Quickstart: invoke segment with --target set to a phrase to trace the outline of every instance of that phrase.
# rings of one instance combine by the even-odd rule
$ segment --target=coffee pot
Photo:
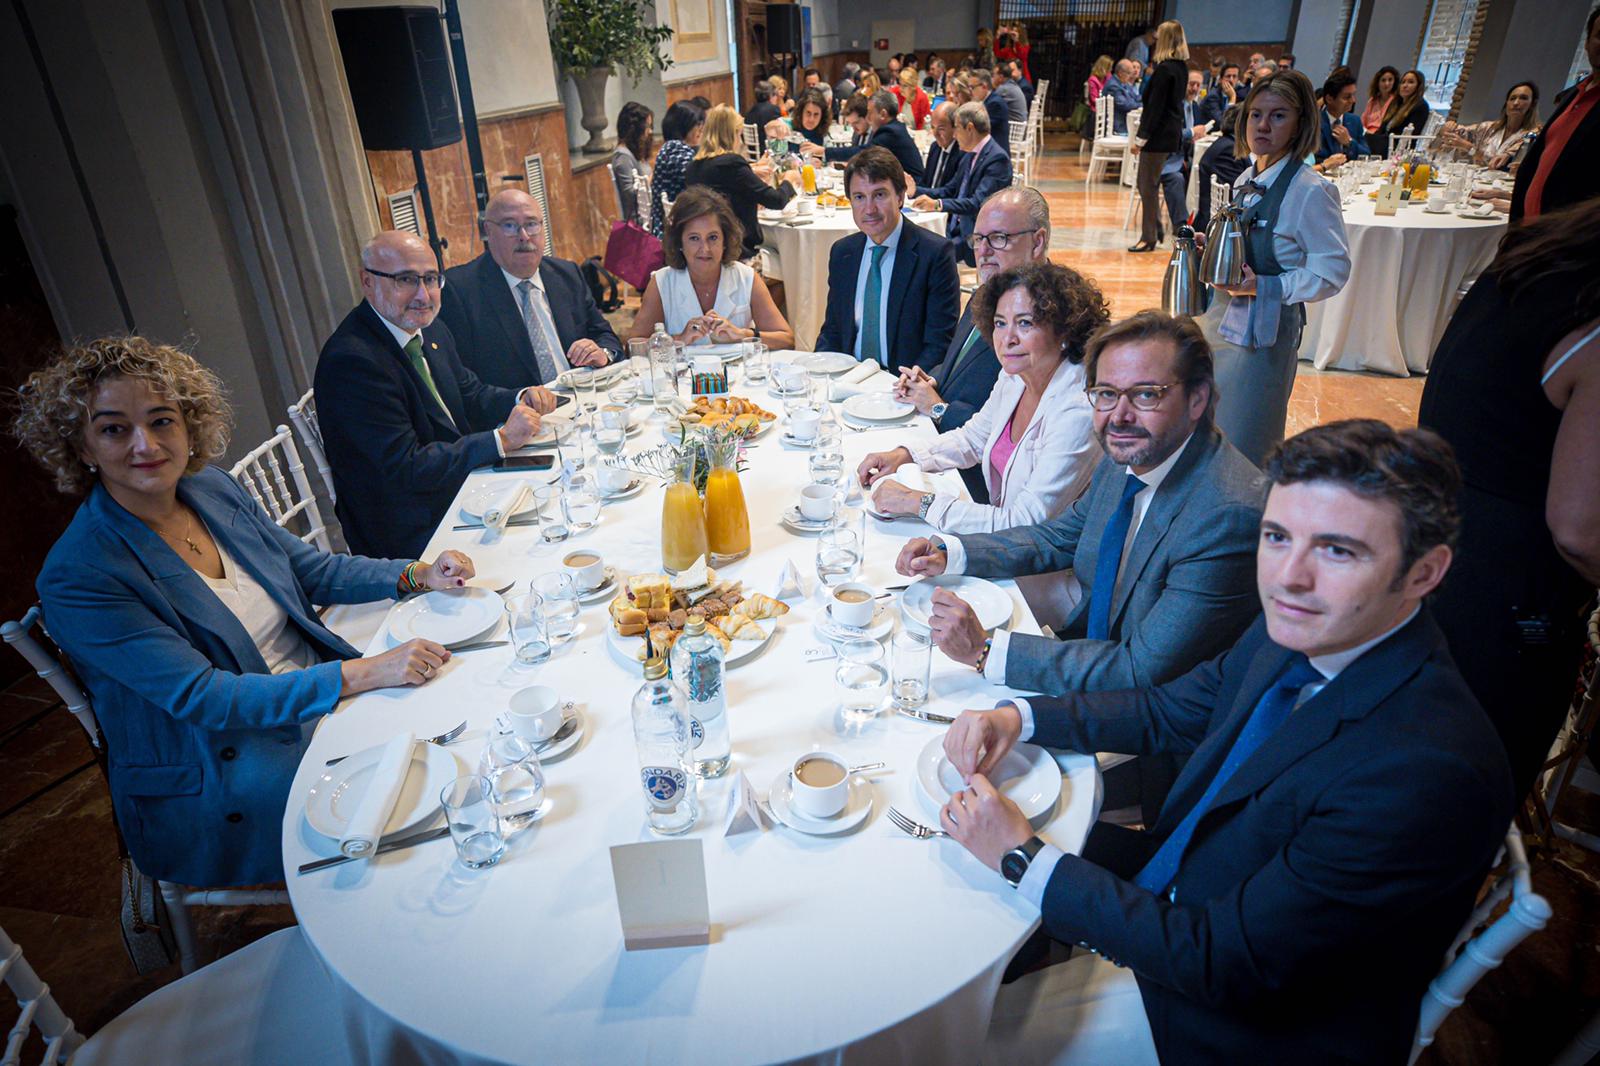
[[[1230,198],[1229,204],[1217,210],[1207,232],[1206,245],[1200,266],[1200,278],[1206,284],[1216,286],[1236,286],[1242,284],[1246,257],[1246,245],[1242,219],[1243,211],[1235,192]]]
[[[1186,225],[1179,228],[1175,234],[1175,246],[1164,275],[1162,291],[1162,308],[1168,315],[1198,317],[1206,310],[1209,295],[1201,281],[1199,252],[1196,246],[1194,229]]]

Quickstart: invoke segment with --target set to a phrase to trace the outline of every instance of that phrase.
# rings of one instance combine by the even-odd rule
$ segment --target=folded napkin
[[[340,852],[351,858],[366,858],[375,853],[382,834],[392,813],[411,766],[415,739],[413,733],[408,732],[394,738],[386,744],[372,773],[366,790],[349,821],[340,842]]]
[[[791,560],[786,562],[777,582],[774,598],[779,600],[804,599],[808,594],[804,578]]]
[[[832,380],[829,389],[829,401],[841,402],[857,395],[874,392],[888,392],[893,388],[899,376],[885,371],[875,363],[863,362],[856,367]]]
[[[931,491],[929,480],[922,469],[914,463],[906,463],[897,468],[893,477],[911,491],[921,492]]]
[[[524,480],[515,485],[507,488],[496,494],[484,511],[483,520],[486,528],[503,531],[509,519],[517,513],[527,499],[530,489]]]
[[[616,363],[603,367],[594,368],[594,380],[597,387],[602,387],[628,372],[628,365],[625,361]],[[567,389],[573,388],[575,378],[573,369],[560,374],[557,379],[557,385]]]

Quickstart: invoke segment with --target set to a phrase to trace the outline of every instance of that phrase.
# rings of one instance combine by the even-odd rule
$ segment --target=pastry
[[[790,611],[788,605],[762,593],[755,593],[733,607],[731,613],[758,620],[780,617]]]

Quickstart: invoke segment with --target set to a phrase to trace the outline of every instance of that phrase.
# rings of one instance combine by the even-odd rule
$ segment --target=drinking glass
[[[592,474],[575,474],[569,478],[562,498],[563,510],[567,524],[572,531],[581,532],[590,529],[599,521],[601,510],[600,492],[596,480]]]
[[[572,419],[552,419],[548,424],[557,446],[557,454],[561,462],[563,478],[567,478],[586,469],[588,464],[590,438],[586,431],[586,420],[576,413]]]
[[[558,543],[565,540],[570,534],[564,510],[562,505],[564,494],[563,488],[555,483],[538,487],[535,492],[541,523],[541,536],[544,541],[550,543]]]
[[[823,451],[820,444],[807,461],[811,480],[837,488],[843,479],[844,469],[844,461],[842,453],[836,449]]]
[[[548,660],[552,651],[543,596],[531,589],[527,594],[508,596],[505,601],[508,629],[517,662],[523,665],[538,665]]]
[[[597,374],[592,366],[573,367],[569,373],[575,396],[575,415],[593,413],[597,408],[596,396]]]
[[[648,356],[648,338],[634,338],[627,341],[627,354],[629,369],[632,376],[637,379],[647,378],[649,365]]]
[[[896,707],[912,709],[925,703],[928,695],[932,645],[928,636],[908,630],[903,630],[892,639],[892,691]]]
[[[750,384],[763,384],[767,381],[770,363],[767,346],[760,340],[745,341],[744,373],[746,382]]]
[[[621,453],[624,447],[625,431],[617,427],[603,425],[595,430],[595,442],[598,452],[606,456],[615,456]]]
[[[838,661],[835,671],[835,681],[842,714],[847,721],[861,721],[877,716],[889,691],[890,674],[884,663],[885,655],[883,646],[876,641],[859,640],[842,642],[836,646]]]
[[[817,536],[816,569],[819,579],[825,586],[830,588],[855,579],[861,560],[860,540],[855,532],[847,529],[829,528]]]
[[[512,830],[525,827],[537,818],[544,799],[545,779],[535,743],[515,733],[501,733],[492,729],[479,763],[479,774],[489,782],[491,802],[505,827]]]
[[[490,781],[481,775],[470,775],[457,778],[441,790],[440,799],[459,860],[468,868],[476,869],[496,864],[504,853],[505,843]]]
[[[809,402],[811,384],[809,375],[803,367],[790,363],[774,366],[772,371],[779,395],[787,402],[792,401]]]
[[[841,493],[831,523],[832,527],[855,533],[857,542],[864,550],[866,529],[866,512],[864,508],[844,506]]]
[[[543,597],[547,632],[552,642],[563,642],[572,638],[576,633],[580,611],[577,588],[571,574],[558,571],[535,576],[530,582],[530,589]]]

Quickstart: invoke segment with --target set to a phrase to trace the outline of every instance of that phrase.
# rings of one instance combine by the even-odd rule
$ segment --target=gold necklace
[[[188,516],[188,522],[185,533],[181,538],[195,555],[203,555],[203,548],[192,538],[193,526],[193,515],[192,510]],[[175,544],[180,538],[168,533],[156,526],[157,533]]]

